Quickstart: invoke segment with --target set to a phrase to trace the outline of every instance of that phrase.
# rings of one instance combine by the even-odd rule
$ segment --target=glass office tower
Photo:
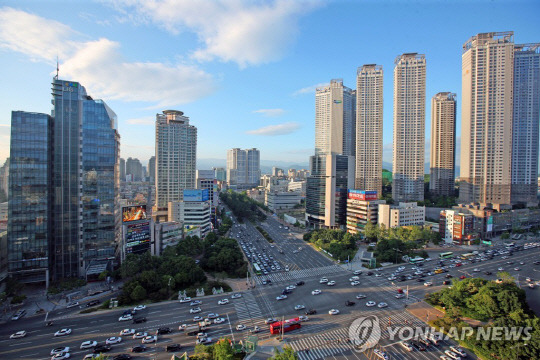
[[[51,194],[49,185],[51,176],[52,136],[52,118],[47,114],[18,111],[13,111],[11,123],[10,165],[9,184],[8,223],[8,270],[11,276],[23,283],[46,282],[49,265],[50,215]]]

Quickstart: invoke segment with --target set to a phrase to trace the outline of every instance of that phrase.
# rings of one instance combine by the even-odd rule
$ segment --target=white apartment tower
[[[382,194],[382,155],[383,145],[382,141],[383,137],[383,70],[381,65],[370,64],[358,68],[357,75],[356,106],[356,150],[355,189],[364,190],[376,190],[378,194]]]
[[[227,151],[227,180],[229,186],[235,189],[242,190],[258,186],[260,179],[260,152],[257,148],[245,149],[234,148]]]
[[[431,101],[431,131],[430,166],[430,192],[439,196],[452,196],[454,192],[455,180],[454,164],[455,160],[456,102],[456,94],[448,92],[442,92],[435,95]]]
[[[354,156],[355,146],[355,104],[356,100],[355,91],[343,85],[342,79],[332,79],[329,85],[322,87],[316,89],[315,142],[315,154],[329,154],[350,155]]]
[[[156,114],[156,151],[155,155],[156,161],[156,189],[157,207],[166,208],[169,202],[179,201],[183,200],[183,189],[195,189],[196,161],[197,137],[197,128],[189,124],[189,118],[183,115],[183,112],[174,110],[166,110],[161,114]]]
[[[424,167],[425,135],[425,106],[426,72],[426,60],[424,55],[413,53],[407,53],[399,56],[395,59],[394,78],[394,112],[393,157],[393,179],[392,196],[395,201],[424,201]]]

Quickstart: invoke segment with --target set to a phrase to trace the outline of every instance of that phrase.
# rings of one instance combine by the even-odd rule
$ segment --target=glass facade
[[[84,100],[83,105],[82,142],[82,192],[81,196],[82,208],[82,242],[81,255],[86,268],[90,260],[97,259],[104,259],[114,257],[116,249],[116,230],[119,225],[118,201],[119,187],[119,173],[117,169],[119,162],[119,136],[117,130],[117,116],[102,100]]]
[[[50,224],[50,210],[51,198],[50,187],[51,172],[52,118],[47,114],[13,111],[11,123],[10,167],[9,182],[8,225],[8,270],[12,276],[22,282],[42,282],[46,280],[47,270],[49,266]]]

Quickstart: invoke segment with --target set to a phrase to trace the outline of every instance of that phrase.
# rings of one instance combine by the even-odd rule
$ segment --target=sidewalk
[[[275,338],[272,338],[260,341],[256,351],[246,357],[245,359],[259,360],[271,358],[274,354],[274,349],[277,348],[281,351],[283,350],[283,346],[286,345],[286,342],[281,342]]]

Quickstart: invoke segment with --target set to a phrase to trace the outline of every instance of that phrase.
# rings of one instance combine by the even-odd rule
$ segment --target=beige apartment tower
[[[433,97],[431,101],[431,140],[430,163],[430,184],[429,189],[432,194],[440,196],[450,196],[454,195],[455,177],[454,167],[455,163],[455,139],[456,117],[456,94],[448,92],[440,92]]]
[[[364,190],[373,190],[377,191],[379,195],[382,194],[382,155],[383,145],[382,141],[383,135],[383,70],[381,65],[369,64],[358,68],[357,75],[356,106],[356,156],[355,179],[355,189]]]
[[[395,201],[424,201],[424,157],[425,145],[425,110],[426,64],[425,56],[417,53],[407,53],[396,57],[394,72],[394,122],[393,145],[393,179],[392,196]]]
[[[460,185],[460,202],[467,203],[491,204],[496,209],[503,205],[511,205],[511,172],[512,150],[513,81],[514,49],[513,32],[493,32],[479,34],[470,38],[463,46],[462,61],[462,117]]]
[[[355,104],[356,100],[355,91],[343,85],[343,79],[332,79],[330,84],[316,89],[315,139],[315,155],[324,154],[354,155],[355,131]]]

